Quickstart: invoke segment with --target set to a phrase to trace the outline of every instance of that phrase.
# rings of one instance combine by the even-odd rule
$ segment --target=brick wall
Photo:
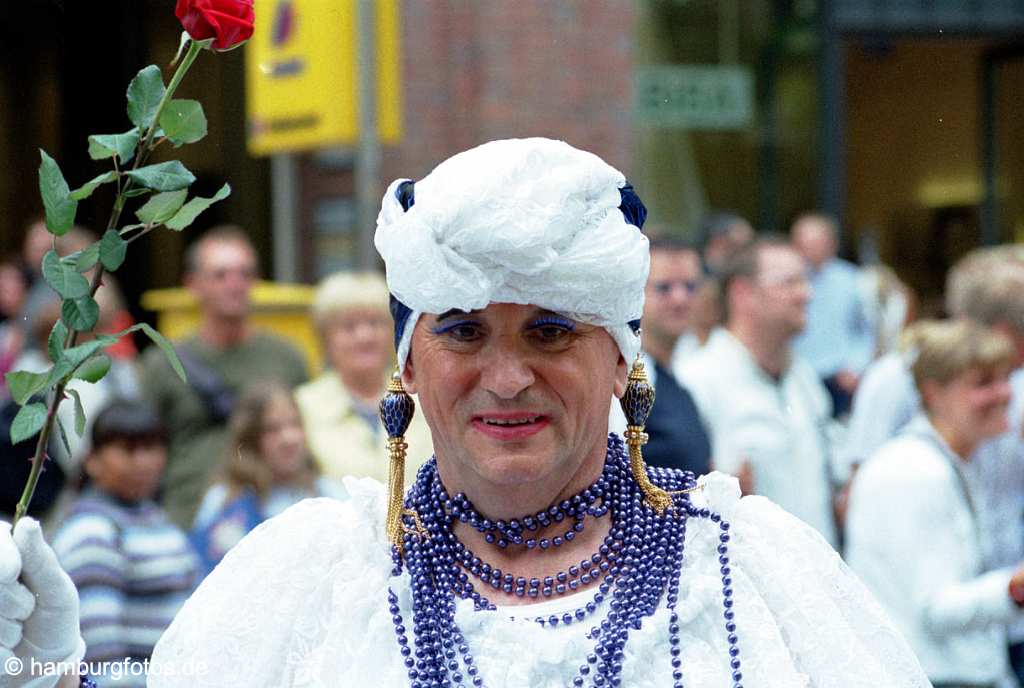
[[[627,0],[404,0],[403,26],[404,142],[385,154],[385,178],[423,176],[436,164],[452,154],[491,139],[542,135],[563,140],[596,153],[629,175],[632,147],[631,124],[631,78],[633,58],[633,3]]]

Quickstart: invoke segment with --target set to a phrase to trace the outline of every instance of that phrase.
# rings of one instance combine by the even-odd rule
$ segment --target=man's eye
[[[466,341],[472,340],[479,336],[479,328],[475,325],[468,325],[460,325],[449,331],[449,334],[461,340]]]
[[[571,331],[561,326],[553,325],[547,325],[534,329],[534,331],[543,341],[555,341]]]
[[[438,326],[432,331],[436,335],[444,335],[456,340],[464,342],[473,341],[481,336],[481,329],[478,323],[470,322],[456,322]]]
[[[557,343],[567,339],[575,330],[574,324],[567,319],[553,318],[544,318],[534,323],[530,329],[532,334],[543,343]]]

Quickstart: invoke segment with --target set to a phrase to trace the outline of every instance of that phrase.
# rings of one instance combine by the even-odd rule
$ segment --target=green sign
[[[635,75],[636,122],[649,125],[697,130],[733,130],[750,128],[754,122],[754,79],[750,68],[734,65],[658,65],[638,68]]]

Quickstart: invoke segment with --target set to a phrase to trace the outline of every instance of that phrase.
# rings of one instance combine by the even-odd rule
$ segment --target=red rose
[[[198,41],[214,38],[213,49],[222,51],[230,49],[249,39],[253,32],[254,15],[253,0],[177,0],[175,14],[191,38]]]

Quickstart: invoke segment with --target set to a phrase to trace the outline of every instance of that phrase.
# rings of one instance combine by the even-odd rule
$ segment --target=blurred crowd
[[[651,229],[651,268],[643,316],[643,358],[658,399],[647,426],[647,463],[705,473],[714,469],[736,475],[744,493],[766,496],[816,528],[861,577],[904,632],[936,686],[1015,686],[1024,673],[1024,624],[1017,622],[1024,604],[1024,372],[1024,247],[977,248],[959,261],[947,276],[945,319],[915,320],[915,295],[886,265],[858,266],[837,257],[839,228],[829,216],[813,212],[798,217],[787,234],[759,233],[739,215],[717,211],[705,217],[692,244],[668,227]],[[138,352],[128,338],[109,351],[112,371],[98,383],[71,382],[88,420],[81,438],[74,431],[74,405],[62,403],[60,417],[68,441],[54,438],[32,512],[47,520],[60,560],[79,588],[87,660],[144,659],[191,590],[251,529],[305,497],[348,498],[343,476],[387,481],[386,440],[376,409],[394,365],[387,286],[379,273],[339,273],[320,283],[309,315],[325,352],[324,372],[309,380],[307,362],[291,342],[252,325],[252,290],[258,277],[256,251],[242,228],[224,225],[207,231],[186,251],[183,284],[195,296],[201,319],[195,332],[174,344],[189,381],[182,384],[157,346]],[[0,260],[0,370],[45,370],[50,364],[46,338],[60,314],[60,301],[38,272],[53,239],[38,222],[28,229],[21,254]],[[27,473],[32,442],[10,446],[7,432],[17,407],[3,392],[0,400],[0,512],[12,512]],[[133,323],[114,278],[107,276],[97,294],[102,316],[97,332],[118,332]],[[405,436],[410,446],[406,485],[431,452],[429,430],[419,414]],[[56,241],[61,256],[82,249],[96,238],[79,227]],[[626,422],[613,402],[609,427],[622,432]]]

